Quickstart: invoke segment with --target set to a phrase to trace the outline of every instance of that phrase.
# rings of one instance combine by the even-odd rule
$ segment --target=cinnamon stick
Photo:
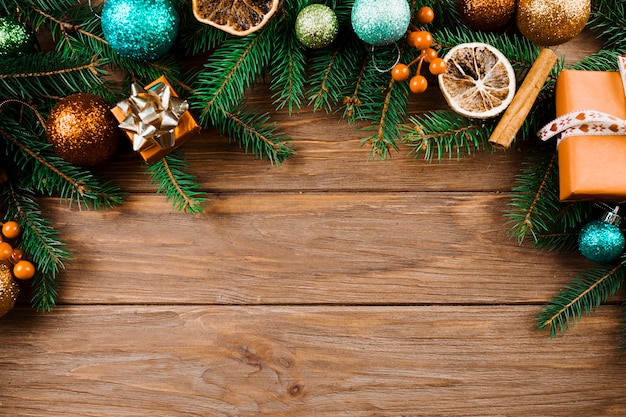
[[[556,55],[551,49],[543,48],[540,52],[510,104],[506,110],[489,138],[489,143],[493,146],[500,149],[508,149],[529,113],[540,91],[543,86],[557,59]]]

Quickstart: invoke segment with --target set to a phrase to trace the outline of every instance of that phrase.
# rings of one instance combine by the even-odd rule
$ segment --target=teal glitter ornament
[[[407,0],[356,0],[353,5],[351,16],[352,27],[359,38],[370,45],[379,46],[391,44],[397,41],[405,34],[410,22],[410,8]]]
[[[26,54],[34,51],[35,39],[33,33],[16,20],[10,17],[4,17],[0,19],[0,58],[14,57]]]
[[[331,44],[337,35],[338,31],[338,20],[334,11],[330,8],[321,4],[312,4],[301,10],[296,19],[295,28],[296,36],[303,45],[309,48],[316,49],[322,48]]]
[[[623,252],[625,247],[626,241],[622,232],[619,227],[621,217],[617,215],[618,207],[613,211],[604,213],[602,219],[592,221],[583,227],[580,232],[578,239],[578,244],[581,254],[590,260],[599,263],[608,263],[618,258]]]
[[[106,0],[101,15],[101,23],[104,36],[111,48],[123,57],[142,62],[155,60],[167,53],[172,46],[176,38],[178,30],[178,15],[170,0]]]

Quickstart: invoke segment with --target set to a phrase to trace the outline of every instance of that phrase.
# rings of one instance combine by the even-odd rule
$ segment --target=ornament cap
[[[619,226],[621,222],[622,218],[621,216],[617,214],[619,210],[619,206],[617,206],[611,211],[605,211],[601,219],[605,222],[612,225]]]

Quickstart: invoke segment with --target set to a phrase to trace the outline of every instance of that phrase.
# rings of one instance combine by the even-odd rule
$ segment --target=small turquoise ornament
[[[178,15],[170,0],[106,0],[101,15],[101,23],[104,36],[113,50],[123,57],[142,62],[155,60],[167,53],[172,46],[176,38],[178,30]]]
[[[578,239],[578,244],[581,254],[590,260],[599,263],[607,263],[615,260],[623,253],[626,241],[619,227],[621,217],[617,215],[618,207],[614,211],[605,213],[602,219],[592,221],[583,227],[580,232]]]
[[[16,57],[27,53],[34,52],[35,39],[34,34],[16,20],[10,17],[0,18],[0,58],[11,57]]]
[[[295,28],[296,36],[304,46],[314,49],[324,48],[333,42],[338,32],[338,20],[334,11],[330,8],[321,4],[312,4],[301,10],[296,19]]]
[[[391,44],[397,41],[405,34],[410,22],[410,8],[407,0],[356,0],[353,5],[351,16],[352,27],[359,38],[370,45],[379,46]]]

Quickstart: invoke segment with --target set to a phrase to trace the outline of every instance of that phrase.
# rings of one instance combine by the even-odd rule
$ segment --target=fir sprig
[[[264,114],[241,105],[240,107],[232,111],[224,111],[216,126],[222,134],[233,133],[238,139],[240,145],[244,148],[246,152],[250,152],[260,158],[267,158],[273,163],[280,164],[288,157],[293,154],[293,150],[285,144],[291,139],[283,134],[275,122],[271,122],[268,114]]]
[[[619,290],[626,276],[626,268],[621,263],[612,267],[599,267],[582,272],[564,288],[540,311],[537,317],[537,328],[542,329],[549,329],[551,337],[564,333],[567,329],[580,320],[583,314],[588,315],[595,309],[605,302]]]
[[[226,41],[212,54],[199,75],[197,82],[194,86],[195,93],[190,104],[192,108],[198,110],[201,123],[206,127],[223,116],[223,111],[230,111],[240,105],[244,99],[247,90],[268,65],[271,48],[272,38],[269,31],[263,30],[242,38],[233,38]]]
[[[361,95],[360,114],[361,120],[367,123],[360,130],[373,133],[362,138],[360,143],[367,144],[371,149],[371,154],[383,159],[388,158],[390,150],[397,150],[401,139],[400,124],[406,120],[407,115],[409,90],[407,83],[396,82],[383,67],[397,60],[397,50],[392,47],[378,50],[363,64],[367,66],[363,73],[361,88]]]
[[[38,311],[48,311],[55,306],[58,295],[56,277],[60,271],[71,258],[71,254],[65,247],[65,243],[58,238],[58,232],[42,214],[35,195],[30,187],[20,186],[20,179],[10,179],[0,187],[0,201],[4,201],[4,210],[7,218],[17,219],[22,229],[20,246],[28,255],[37,266],[37,272],[33,278],[31,302]]]
[[[448,110],[440,110],[425,113],[419,116],[409,116],[409,123],[405,123],[400,126],[402,133],[402,141],[408,144],[411,148],[415,158],[422,156],[430,162],[434,159],[441,160],[447,155],[448,158],[460,158],[464,156],[474,154],[476,150],[489,148],[488,140],[495,126],[495,122],[488,120],[470,119]]]
[[[284,42],[277,42],[273,49],[272,65],[270,73],[271,77],[271,83],[270,87],[273,92],[272,97],[277,110],[279,110],[286,107],[290,114],[301,109],[305,90],[305,85],[307,66],[307,58],[301,44],[295,39],[295,35],[287,37]],[[289,30],[289,28],[285,28],[282,30]]]
[[[510,236],[515,237],[520,244],[530,235],[535,243],[538,239],[538,235],[551,233],[551,227],[560,211],[560,203],[558,193],[558,181],[557,156],[556,151],[542,153],[537,153],[528,161],[524,162],[524,166],[521,172],[516,178],[517,185],[512,189],[511,201],[508,205],[506,216],[510,220],[506,223],[509,227],[508,232]]]
[[[502,36],[496,33],[468,30],[462,26],[455,27],[445,27],[432,31],[433,39],[441,46],[440,55],[444,54],[449,49],[462,43],[469,43],[476,42],[485,43],[493,46],[505,55],[513,67],[517,72],[528,70],[533,64],[539,53],[539,47],[521,35],[514,35]]]
[[[42,97],[64,97],[73,93],[82,91],[87,92],[92,91],[103,83],[102,77],[106,74],[103,68],[104,63],[95,56],[84,56],[64,57],[52,52],[44,52],[37,54],[29,55],[4,61],[0,69],[0,97],[8,97],[26,100]]]
[[[203,212],[203,204],[206,200],[205,193],[199,190],[199,185],[194,176],[186,172],[188,166],[181,153],[177,150],[167,155],[163,158],[149,165],[147,171],[151,176],[152,183],[158,185],[157,193],[164,195],[167,201],[170,201],[175,208],[179,211],[195,214]]]
[[[605,42],[604,49],[613,49],[626,51],[626,1],[622,0],[593,0],[590,17],[588,22],[588,26],[600,33]]]

